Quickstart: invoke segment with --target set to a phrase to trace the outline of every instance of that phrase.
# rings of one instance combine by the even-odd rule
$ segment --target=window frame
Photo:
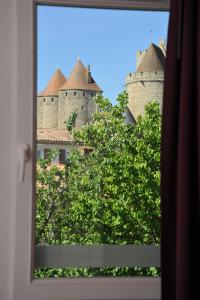
[[[13,241],[12,273],[13,275],[11,283],[11,300],[36,300],[93,299],[160,299],[160,287],[161,279],[150,277],[106,278],[76,279],[42,279],[38,280],[32,278],[34,263],[34,248],[33,223],[35,211],[35,206],[33,202],[35,175],[35,156],[33,155],[25,165],[25,175],[24,180],[20,180],[21,158],[21,145],[30,145],[31,152],[35,154],[36,148],[36,132],[35,128],[36,120],[36,114],[32,114],[36,109],[36,105],[34,99],[36,99],[36,53],[37,48],[36,41],[36,8],[37,4],[103,8],[134,9],[169,11],[169,0],[152,1],[120,0],[16,0],[15,6],[16,36],[15,44],[17,50],[15,55],[17,63],[15,67],[15,73],[17,85],[16,102],[16,147],[18,151],[15,168],[15,182],[13,192],[15,196],[15,213],[13,235],[15,237]]]

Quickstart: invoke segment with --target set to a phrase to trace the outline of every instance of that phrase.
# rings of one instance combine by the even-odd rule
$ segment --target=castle
[[[86,68],[79,59],[78,59],[68,79],[63,74],[59,68],[55,72],[45,88],[37,97],[37,157],[45,158],[48,153],[49,149],[55,148],[59,150],[59,154],[55,161],[56,162],[63,163],[71,150],[81,146],[74,143],[73,139],[65,129],[66,127],[65,123],[74,111],[77,113],[76,128],[81,128],[83,125],[92,123],[92,114],[97,111],[97,106],[93,100],[96,95],[102,94],[102,90],[96,83],[91,75],[90,66]]]
[[[50,149],[55,148],[59,149],[59,155],[54,161],[58,163],[64,163],[71,149],[78,148],[81,146],[74,143],[73,139],[65,129],[65,121],[70,117],[73,112],[77,112],[76,128],[81,128],[83,125],[92,123],[92,115],[98,108],[92,98],[103,93],[102,89],[97,84],[91,75],[90,66],[87,69],[79,59],[78,59],[68,79],[63,74],[59,68],[55,72],[45,88],[37,97],[37,157],[45,157]],[[153,100],[159,102],[162,108],[163,87],[164,81],[164,66],[166,51],[165,42],[161,41],[158,46],[151,43],[146,51],[138,51],[136,55],[136,72],[128,74],[125,80],[125,84],[128,95],[128,107],[126,113],[126,123],[134,122],[138,116],[143,114],[145,105]],[[86,146],[84,151],[87,151]]]

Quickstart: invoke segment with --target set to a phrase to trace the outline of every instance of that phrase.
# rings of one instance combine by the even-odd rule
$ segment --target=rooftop
[[[60,88],[67,80],[66,78],[60,70],[58,67],[57,69],[49,81],[46,87],[39,95],[40,96],[57,96]]]
[[[163,71],[164,69],[165,57],[162,50],[157,46],[155,44],[151,43],[148,48],[147,51],[138,67],[136,72],[146,72],[159,71]]]
[[[70,89],[77,90],[89,90],[98,92],[102,92],[101,88],[98,86],[92,77],[89,69],[86,69],[85,67],[80,60],[81,59],[78,59],[68,79],[61,88],[61,90],[72,90]]]
[[[60,129],[54,128],[55,129],[49,128],[38,128],[37,131],[37,142],[55,142],[59,143],[68,142],[66,143],[72,142],[74,141],[73,137],[64,129]]]

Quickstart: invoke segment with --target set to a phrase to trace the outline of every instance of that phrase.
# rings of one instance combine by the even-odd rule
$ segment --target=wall
[[[78,115],[76,121],[76,127],[79,128],[81,127],[90,121],[91,121],[91,117],[89,118],[94,111],[95,113],[95,107],[90,94],[95,92],[93,92],[82,90],[65,90],[59,92],[59,105],[58,124],[58,128],[65,128],[65,126],[64,122],[69,119],[73,112],[76,112]]]
[[[39,97],[38,95],[37,100],[37,127],[40,128],[58,128],[58,105],[59,101],[58,96],[51,96]]]
[[[14,130],[14,116],[13,111],[15,106],[14,102],[15,98],[15,77],[14,70],[16,63],[15,54],[16,56],[15,31],[15,18],[14,14],[15,8],[15,0],[0,0],[0,44],[1,42],[0,51],[0,87],[1,94],[0,124],[1,152],[0,159],[0,205],[1,203],[0,212],[0,288],[0,300],[7,300],[11,298],[10,294],[11,266],[11,253],[12,249],[11,244],[12,241],[11,232],[13,222],[12,207],[12,175],[14,171],[12,167],[12,163],[14,148],[13,150]]]
[[[37,100],[37,128],[44,128],[44,97],[39,97],[38,95]]]
[[[44,149],[51,149],[51,150],[53,149],[58,150],[62,149],[66,151],[66,153],[65,157],[67,158],[67,157],[72,150],[77,149],[81,146],[77,145],[69,144],[71,143],[67,144],[62,144],[48,143],[44,144],[46,143],[40,144],[38,142],[37,146],[37,150],[41,150],[42,152],[42,158],[44,154]],[[58,160],[58,156],[57,156],[54,161],[55,162],[59,161]]]
[[[50,96],[48,97],[43,97],[43,124],[44,128],[57,128],[58,126],[58,104],[59,100],[57,96]]]
[[[136,120],[139,115],[144,115],[144,109],[145,105],[152,101],[158,101],[160,104],[161,110],[162,108],[163,89],[164,79],[164,72],[162,71],[158,71],[156,72],[141,72],[131,73],[127,76],[126,81],[126,89],[128,94],[129,102],[128,104],[129,108],[133,115]]]
[[[66,288],[69,295],[69,288],[72,294],[73,287],[69,287],[65,284],[54,287],[50,285],[46,287],[45,291],[38,287],[30,287],[27,266],[27,255],[30,251],[23,239],[16,237],[14,224],[17,224],[17,228],[18,232],[22,232],[22,236],[27,237],[30,230],[27,226],[27,222],[24,218],[15,220],[15,215],[20,216],[22,211],[29,212],[27,199],[17,198],[15,194],[16,189],[15,182],[17,177],[16,168],[17,153],[18,153],[17,143],[18,139],[17,132],[21,140],[25,136],[31,140],[30,132],[30,125],[25,123],[17,131],[16,126],[17,122],[17,115],[22,118],[23,113],[18,110],[16,99],[18,94],[18,102],[24,97],[19,97],[24,95],[26,102],[29,97],[26,97],[29,90],[31,91],[31,87],[27,86],[27,90],[24,94],[23,86],[25,79],[30,72],[31,68],[29,62],[33,51],[30,40],[31,32],[29,27],[23,26],[25,22],[17,22],[17,8],[19,4],[20,17],[26,18],[25,24],[29,24],[31,16],[27,7],[30,1],[4,0],[0,0],[0,40],[1,44],[0,51],[0,89],[1,93],[0,126],[1,147],[0,164],[1,169],[0,176],[0,262],[0,300],[12,300],[12,285],[14,270],[13,265],[16,264],[17,276],[15,276],[15,284],[19,285],[16,298],[18,300],[52,299],[61,294],[58,299],[64,299],[66,294]],[[126,282],[126,285],[120,284],[120,288],[130,299],[133,289],[138,291],[138,287],[131,284],[131,288]],[[111,293],[114,290],[110,284],[100,291],[105,296],[108,289]],[[17,77],[17,69],[22,65],[22,61],[26,61],[26,69],[20,68],[20,72]],[[80,290],[75,286],[73,291],[75,295],[80,296]],[[20,52],[17,45],[25,44],[21,48],[26,50]],[[91,295],[98,295],[95,289],[95,285]],[[18,260],[14,260],[14,251],[16,251]],[[26,117],[32,121],[31,112]],[[158,287],[155,283],[152,287],[151,291]],[[46,289],[48,293],[48,297],[44,296]],[[21,188],[23,194],[28,192]],[[30,289],[33,295],[30,298]],[[87,295],[87,286],[85,292]],[[18,86],[22,87],[21,91]],[[20,85],[16,84],[20,81]],[[27,215],[27,219],[31,216]],[[16,204],[16,199],[19,200]],[[150,282],[147,282],[148,287]],[[16,243],[16,250],[14,247]],[[25,286],[23,289],[19,288]]]

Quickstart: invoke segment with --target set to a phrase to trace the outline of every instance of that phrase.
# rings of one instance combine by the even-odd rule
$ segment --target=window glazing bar
[[[148,245],[143,246],[133,245],[119,245],[121,246],[113,245],[99,245],[91,246],[53,245],[44,245],[40,244],[36,246],[36,250],[35,267],[59,268],[64,267],[136,267],[152,267],[150,266],[159,267],[160,265],[160,246]]]

